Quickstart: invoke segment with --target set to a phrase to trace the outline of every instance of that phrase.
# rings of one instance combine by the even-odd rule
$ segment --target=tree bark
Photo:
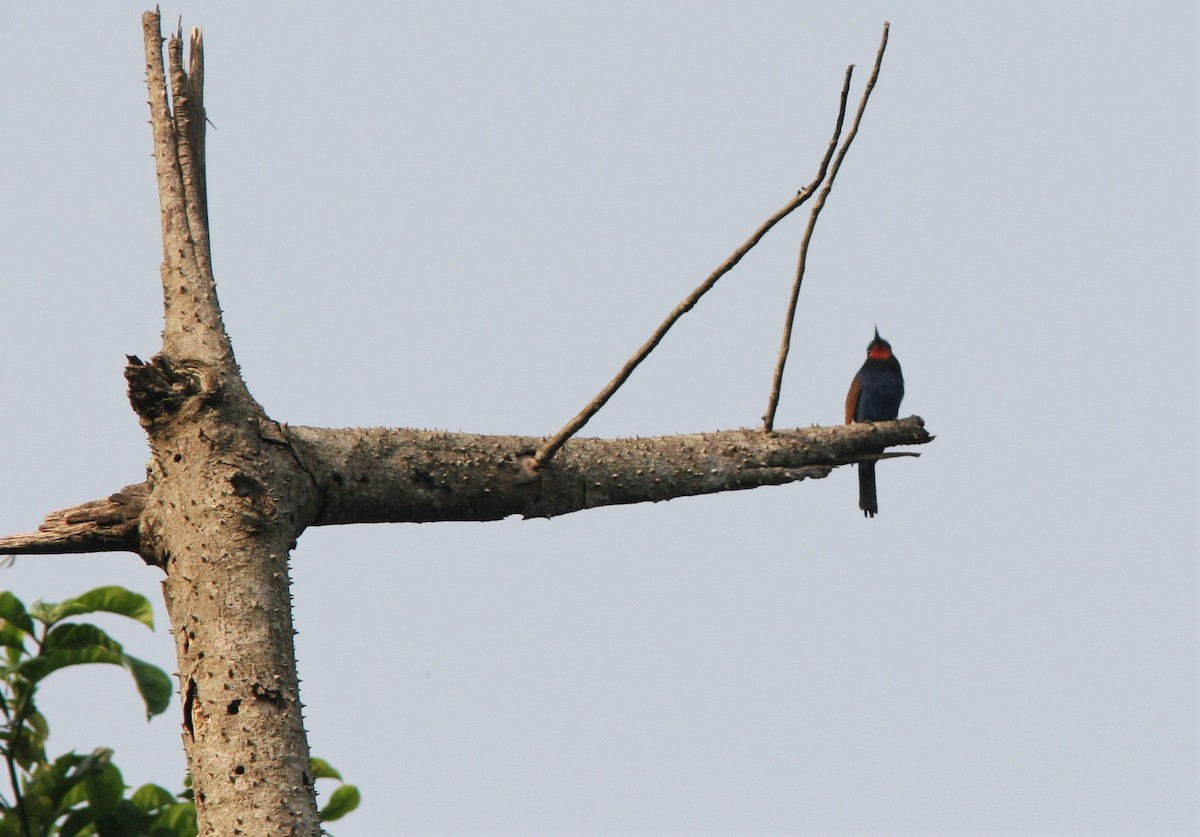
[[[548,518],[601,506],[647,502],[822,478],[838,466],[865,460],[917,454],[879,453],[885,447],[927,443],[933,439],[918,416],[892,421],[765,432],[752,429],[633,439],[573,438],[546,470],[535,469],[531,455],[543,438],[381,428],[347,429],[278,426],[266,420],[257,430],[263,444],[286,447],[313,484],[316,496],[307,526],[389,522],[488,521],[513,516]],[[109,497],[50,513],[38,531],[0,537],[0,553],[43,554],[70,552],[129,551],[151,556],[153,549],[143,549],[141,520],[150,486],[146,483],[126,487]]]
[[[143,15],[152,130],[162,218],[164,257],[161,272],[165,317],[162,351],[146,363],[131,356],[126,371],[131,403],[149,438],[152,456],[144,483],[48,516],[38,532],[0,538],[0,551],[14,553],[133,551],[165,572],[164,591],[177,651],[185,746],[202,835],[317,835],[321,833],[299,700],[287,557],[306,526],[352,523],[497,520],[511,515],[549,517],[605,505],[646,502],[823,477],[840,464],[907,454],[883,453],[890,446],[931,442],[919,416],[891,422],[786,430],[737,430],[675,436],[616,440],[572,437],[581,420],[551,439],[481,435],[400,429],[331,429],[287,426],[272,420],[251,396],[240,374],[219,308],[210,255],[204,167],[203,46],[199,30],[192,31],[189,65],[184,68],[182,32],[171,37],[164,69],[158,11]],[[704,290],[736,262],[735,258],[706,282]]]
[[[781,431],[773,434],[748,429],[636,439],[577,438],[569,441],[546,470],[537,469],[532,455],[543,439],[527,437],[485,436],[427,431],[380,429],[338,430],[293,426],[284,430],[304,468],[315,480],[321,497],[313,525],[373,522],[485,521],[516,515],[526,518],[547,518],[601,506],[660,501],[689,496],[781,484],[826,476],[835,466],[873,455],[885,445],[922,443],[931,439],[918,416],[900,422]]]
[[[146,364],[132,357],[126,371],[131,402],[151,442],[148,490],[138,527],[138,549],[145,559],[165,569],[164,591],[178,657],[185,743],[201,835],[320,835],[320,828],[299,699],[290,604],[289,551],[318,505],[313,483],[288,448],[271,441],[273,425],[245,387],[223,324],[211,267],[204,171],[203,53],[200,32],[192,30],[189,68],[184,68],[181,32],[170,39],[168,50],[172,103],[168,102],[158,11],[142,16],[164,245],[162,273],[165,316],[162,352]]]

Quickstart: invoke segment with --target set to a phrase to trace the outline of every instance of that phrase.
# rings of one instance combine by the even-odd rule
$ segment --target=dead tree
[[[294,651],[288,555],[308,526],[371,522],[486,521],[513,515],[548,517],[606,505],[653,501],[823,477],[839,465],[886,456],[885,447],[930,442],[920,417],[876,424],[779,430],[772,427],[803,260],[813,225],[864,111],[886,44],[887,28],[858,111],[839,148],[852,68],[846,74],[835,131],[816,177],[769,219],[682,303],[592,402],[552,438],[477,435],[398,429],[330,429],[290,426],[267,415],[244,384],[221,316],[212,272],[206,199],[202,40],[199,30],[192,31],[186,65],[181,31],[170,38],[164,67],[159,14],[147,11],[143,23],[164,252],[161,274],[165,313],[162,351],[146,362],[130,356],[126,372],[130,400],[149,438],[152,454],[145,481],[102,499],[50,514],[37,532],[0,538],[0,551],[11,554],[133,551],[165,574],[164,591],[177,651],[184,740],[202,834],[318,835],[320,829],[300,708]],[[778,221],[815,195],[763,428],[641,439],[574,438],[576,433],[644,359],[672,325]]]

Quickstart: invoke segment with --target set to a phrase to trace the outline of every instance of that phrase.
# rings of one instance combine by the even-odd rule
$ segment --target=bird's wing
[[[857,407],[862,389],[861,375],[856,374],[852,381],[845,403],[845,423],[848,424],[854,423]]]

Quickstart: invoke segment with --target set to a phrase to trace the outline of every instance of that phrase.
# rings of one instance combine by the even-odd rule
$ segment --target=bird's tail
[[[866,517],[874,517],[878,512],[876,489],[875,468],[876,462],[860,462],[858,466],[859,486],[859,506]]]

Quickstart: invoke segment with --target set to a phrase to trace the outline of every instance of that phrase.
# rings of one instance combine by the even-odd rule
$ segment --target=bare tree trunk
[[[910,454],[883,453],[890,446],[931,441],[919,416],[890,422],[776,431],[771,427],[787,344],[785,337],[764,429],[620,440],[573,438],[681,316],[780,219],[804,202],[842,161],[880,67],[886,35],[851,131],[835,159],[851,74],[848,69],[834,136],[815,180],[792,198],[680,305],[593,402],[550,439],[391,429],[328,429],[283,426],[266,415],[244,385],[223,323],[211,266],[204,164],[203,47],[199,31],[193,30],[187,68],[181,32],[170,38],[165,71],[158,11],[143,16],[155,160],[162,215],[164,322],[162,351],[147,363],[131,356],[126,371],[130,400],[150,440],[152,455],[146,482],[48,516],[39,531],[0,538],[0,551],[11,553],[134,551],[166,573],[164,589],[178,656],[184,739],[202,835],[319,835],[321,831],[301,714],[294,652],[288,554],[309,525],[392,521],[493,520],[512,515],[548,517],[605,505],[653,501],[824,477],[838,465]]]
[[[183,736],[202,834],[320,834],[298,691],[287,557],[303,522],[314,507],[312,485],[288,451],[260,435],[257,406],[222,377],[220,369],[191,358],[187,371],[169,369],[161,355],[152,366],[129,366],[130,390],[139,406],[153,451],[147,503],[140,520],[141,554],[165,569],[164,591],[176,646],[183,711]],[[162,404],[180,390],[189,393],[170,409]],[[198,380],[210,381],[203,393],[188,388]]]
[[[211,269],[204,176],[203,52],[199,32],[193,31],[188,69],[184,69],[182,36],[172,37],[168,51],[173,113],[164,75],[158,11],[143,15],[154,146],[164,235],[163,289],[166,320],[162,352],[147,364],[132,358],[126,372],[131,400],[150,439],[149,492],[139,525],[139,552],[166,571],[165,596],[177,650],[183,711],[183,735],[195,796],[201,835],[320,835],[320,830],[298,691],[290,600],[289,551],[316,508],[314,486],[242,381],[222,319]]]

